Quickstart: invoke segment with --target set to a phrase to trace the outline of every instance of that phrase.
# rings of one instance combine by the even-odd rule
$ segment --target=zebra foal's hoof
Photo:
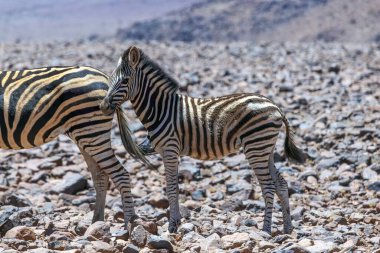
[[[180,219],[178,220],[170,220],[169,223],[169,227],[168,229],[170,233],[176,233],[181,223]]]

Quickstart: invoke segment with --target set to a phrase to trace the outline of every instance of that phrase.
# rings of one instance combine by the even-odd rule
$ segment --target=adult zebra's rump
[[[286,127],[285,151],[290,158],[299,162],[303,162],[303,154],[294,143],[288,121],[281,110],[269,99],[260,95],[247,93],[211,98],[195,98],[178,93],[178,85],[176,81],[139,49],[131,46],[121,57],[118,65],[110,78],[110,88],[106,97],[101,104],[102,111],[106,114],[114,108],[120,106],[125,100],[130,100],[137,115],[148,131],[151,143],[155,150],[162,155],[165,168],[167,183],[167,193],[170,204],[170,212],[169,231],[175,232],[180,222],[177,179],[178,171],[178,156],[187,155],[195,158],[208,160],[221,158],[226,155],[236,152],[242,148],[260,183],[265,201],[264,231],[271,232],[272,211],[274,194],[276,192],[281,202],[284,221],[284,233],[290,233],[293,229],[290,215],[287,183],[275,167],[273,159],[273,152],[279,132],[284,122]]]
[[[130,191],[130,181],[128,173],[116,158],[111,147],[111,131],[113,115],[104,115],[99,108],[99,103],[105,96],[108,89],[108,77],[103,73],[93,68],[87,67],[71,66],[73,67],[52,67],[14,71],[0,71],[0,149],[22,149],[35,147],[51,141],[61,134],[66,134],[76,143],[84,157],[91,173],[96,191],[96,202],[93,221],[103,220],[106,193],[108,186],[109,176],[120,191],[125,214],[125,222],[135,215],[132,197]],[[149,149],[149,145],[145,145],[145,150],[141,150],[137,145],[134,150],[141,152],[133,154],[138,157]],[[118,113],[123,113],[119,109]]]

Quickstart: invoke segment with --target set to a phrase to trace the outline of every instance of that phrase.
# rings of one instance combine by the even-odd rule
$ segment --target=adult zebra
[[[111,131],[113,115],[105,115],[100,111],[99,104],[106,94],[108,89],[108,76],[96,69],[89,67],[72,66],[70,67],[50,67],[17,71],[0,71],[0,149],[25,149],[39,146],[52,140],[61,134],[66,134],[77,144],[87,164],[92,176],[96,193],[96,200],[93,221],[104,220],[104,212],[106,193],[110,178],[121,193],[126,225],[135,215],[130,188],[130,176],[117,159],[111,147]],[[150,151],[150,144],[147,140],[140,146],[130,146],[126,143],[133,143],[130,130],[126,127],[125,118],[121,109],[117,113],[123,143],[127,144],[126,149],[135,157],[145,162],[144,153]]]
[[[287,157],[298,162],[303,162],[304,154],[294,145],[293,136],[288,121],[281,110],[268,98],[258,95],[246,93],[212,98],[194,98],[179,94],[177,82],[167,74],[141,50],[133,46],[125,51],[119,60],[118,66],[113,73],[110,80],[111,85],[107,95],[101,104],[102,111],[107,115],[117,108],[126,100],[130,100],[137,115],[148,131],[153,148],[163,157],[167,183],[167,193],[170,205],[169,232],[175,232],[180,222],[180,216],[178,198],[178,157],[184,155],[206,160],[219,159],[228,154],[235,153],[242,147],[244,152],[260,183],[265,201],[265,213],[263,230],[270,233],[274,192],[276,192],[281,202],[284,222],[284,233],[290,233],[293,229],[290,215],[287,183],[274,166],[273,153],[278,134],[284,122],[286,128],[285,151]]]

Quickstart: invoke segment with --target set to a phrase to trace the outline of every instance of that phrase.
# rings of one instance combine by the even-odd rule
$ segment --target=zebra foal
[[[99,104],[106,94],[108,89],[108,76],[96,69],[89,67],[71,66],[73,67],[50,67],[17,71],[0,71],[0,149],[25,149],[39,146],[56,138],[61,134],[65,134],[71,138],[79,148],[90,170],[96,192],[96,198],[93,222],[104,220],[104,213],[106,194],[110,178],[121,193],[122,202],[124,210],[126,225],[131,218],[135,217],[129,175],[117,159],[111,147],[111,131],[113,115],[105,115],[100,111]],[[126,146],[127,151],[137,158],[147,162],[142,153],[149,151],[150,145],[147,139],[142,146]],[[121,124],[125,119],[122,110],[117,111],[123,143],[128,143],[124,140],[131,138],[131,134],[125,122]]]
[[[263,96],[247,93],[209,98],[195,98],[178,93],[178,83],[137,47],[132,46],[125,51],[119,60],[118,66],[110,77],[110,87],[106,97],[101,104],[102,111],[107,115],[111,113],[125,101],[130,100],[137,115],[148,131],[149,137],[153,147],[163,158],[167,183],[167,193],[170,205],[169,232],[175,232],[180,224],[180,217],[178,197],[178,158],[185,155],[202,160],[219,159],[231,153],[235,153],[242,147],[245,154],[259,181],[265,202],[265,213],[263,230],[271,233],[272,212],[274,195],[276,191],[281,203],[284,223],[284,233],[290,233],[293,229],[290,215],[287,183],[275,167],[273,157],[274,148],[280,129],[284,123],[286,128],[285,151],[287,157],[298,162],[303,162],[305,156],[295,145],[289,123],[282,111],[269,99]]]

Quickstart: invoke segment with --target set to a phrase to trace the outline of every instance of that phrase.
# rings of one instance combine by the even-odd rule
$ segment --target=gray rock
[[[318,162],[317,169],[320,170],[325,169],[329,169],[336,166],[339,162],[341,160],[337,157],[332,157],[334,158],[326,158],[322,159]]]
[[[3,204],[4,205],[10,205],[18,207],[22,207],[31,206],[32,204],[28,198],[19,194],[11,192],[8,192],[2,196],[1,201]]]
[[[93,241],[92,244],[92,246],[95,251],[95,252],[104,253],[114,253],[115,251],[113,246],[105,242],[101,241]]]
[[[372,184],[368,185],[368,189],[374,191],[379,192],[380,190],[380,181],[375,181],[377,182],[371,183]]]
[[[147,240],[147,235],[148,235],[146,231],[142,225],[138,225],[138,226],[134,228],[131,234],[131,241],[136,245],[140,247],[144,247]]]
[[[140,249],[136,246],[132,244],[129,244],[125,247],[124,247],[122,252],[125,253],[139,253],[140,251]]]
[[[368,180],[373,180],[377,178],[377,173],[370,168],[371,167],[366,167],[362,172],[362,178]]]
[[[200,201],[204,199],[206,195],[206,194],[205,190],[201,189],[197,190],[196,190],[191,193],[191,195],[192,199],[196,201]]]
[[[305,211],[305,208],[301,206],[297,206],[294,210],[291,211],[291,215],[293,220],[297,221],[302,220],[302,217]]]
[[[51,191],[57,193],[76,194],[76,193],[85,189],[86,189],[87,185],[87,181],[85,177],[78,173],[68,172],[63,178],[61,182],[59,184],[55,185]]]
[[[192,180],[197,180],[201,179],[201,175],[200,170],[194,163],[185,162],[180,165],[178,173],[180,178],[181,177],[189,181]]]
[[[226,201],[221,205],[220,209],[226,212],[239,211],[244,209],[243,201],[238,199],[230,199]]]
[[[155,193],[149,197],[148,202],[151,205],[157,208],[161,208],[165,209],[169,207],[169,203],[168,198],[163,194],[159,193]]]
[[[216,201],[222,200],[224,199],[224,195],[223,192],[219,191],[217,191],[211,195],[210,198],[211,200]]]
[[[148,238],[147,242],[147,246],[152,249],[166,249],[170,252],[173,252],[173,247],[170,242],[166,240],[159,236],[151,235]]]
[[[189,232],[194,230],[194,225],[191,223],[183,223],[185,224],[181,224],[178,230],[178,232],[182,233],[183,234],[189,233]]]
[[[89,226],[84,235],[88,237],[91,236],[97,239],[101,239],[106,236],[109,236],[110,234],[110,226],[109,224],[102,221],[97,221]]]

